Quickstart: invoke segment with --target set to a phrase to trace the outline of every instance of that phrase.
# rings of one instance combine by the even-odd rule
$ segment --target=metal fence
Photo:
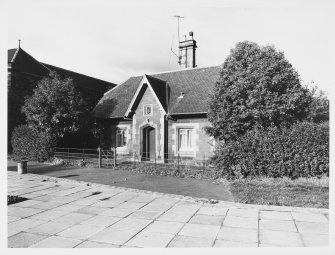
[[[162,156],[155,153],[149,156],[148,154],[128,153],[117,153],[117,150],[104,150],[99,148],[95,149],[75,148],[56,148],[55,157],[64,160],[65,162],[85,165],[90,164],[96,167],[114,167],[127,165],[131,164],[131,169],[146,167],[145,171],[158,172],[164,172],[168,174],[175,173],[191,175],[194,174],[214,174],[214,168],[210,163],[210,158],[203,155],[201,159],[190,156],[178,154],[170,154],[166,153]]]

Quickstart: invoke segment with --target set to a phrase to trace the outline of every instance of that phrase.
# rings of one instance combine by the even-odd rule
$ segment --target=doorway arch
[[[142,138],[143,136],[142,143],[142,160],[145,161],[149,161],[154,160],[155,155],[156,151],[156,130],[154,127],[150,126],[147,126],[142,129]]]

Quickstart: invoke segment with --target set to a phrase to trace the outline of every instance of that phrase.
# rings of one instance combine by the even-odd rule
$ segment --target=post
[[[177,159],[178,163],[178,173],[179,171],[179,161],[180,157],[178,152],[178,161]]]
[[[99,155],[98,163],[98,167],[101,168],[101,149],[102,148],[98,147],[98,157]]]
[[[156,151],[154,155],[155,171],[156,171]]]
[[[113,165],[114,163],[114,169],[116,166],[116,154],[117,156],[116,152],[116,148],[114,148],[114,157],[113,162],[114,160]]]
[[[204,171],[206,171],[206,166],[205,157],[205,153],[203,157]]]
[[[69,151],[70,149],[68,147],[68,164],[70,161],[70,156]]]
[[[105,153],[106,157],[107,167],[109,166],[108,151],[109,150],[106,150],[106,155]]]

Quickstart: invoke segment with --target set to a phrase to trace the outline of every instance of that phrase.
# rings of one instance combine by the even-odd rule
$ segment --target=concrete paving
[[[220,201],[212,205],[208,200],[104,185],[60,179],[51,177],[31,174],[19,175],[15,172],[8,172],[8,194],[21,196],[30,199],[25,201],[8,206],[8,247],[58,248],[97,248],[194,247],[267,247],[272,246],[293,247],[312,246],[328,246],[328,237],[329,213],[328,209],[322,209],[253,205],[249,205]]]

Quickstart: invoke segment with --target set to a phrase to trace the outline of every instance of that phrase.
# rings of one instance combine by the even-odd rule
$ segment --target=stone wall
[[[200,159],[207,158],[214,154],[213,153],[214,141],[207,134],[204,129],[205,127],[209,125],[207,118],[184,118],[182,119],[170,120],[168,124],[168,148],[169,158],[172,158],[178,156],[178,147],[177,145],[178,141],[178,137],[177,133],[179,128],[189,128],[193,129],[192,146],[195,152],[179,152],[180,157]]]

